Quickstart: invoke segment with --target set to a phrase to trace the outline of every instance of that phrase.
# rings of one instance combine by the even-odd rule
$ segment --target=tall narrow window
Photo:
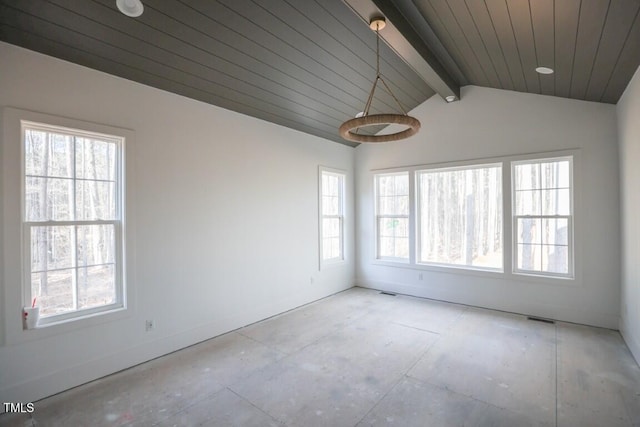
[[[323,262],[332,262],[344,260],[344,233],[343,229],[344,217],[344,200],[345,174],[334,171],[325,169],[320,169],[321,193],[321,258]]]
[[[377,258],[405,262],[409,262],[409,214],[410,210],[409,197],[409,172],[381,174],[375,176],[376,200]]]
[[[572,189],[572,157],[513,162],[512,169],[514,222],[515,272],[554,276],[573,277],[573,246],[572,242],[573,224]]]
[[[123,138],[22,121],[22,132],[24,165],[23,217],[25,258],[25,303],[35,299],[40,308],[41,324],[49,323],[122,307],[123,303],[122,238],[122,209],[123,205],[122,172]]]
[[[502,233],[503,227],[502,204],[502,166],[498,164],[417,171],[418,217],[418,263],[424,263],[463,266],[498,270],[503,268],[503,254]]]

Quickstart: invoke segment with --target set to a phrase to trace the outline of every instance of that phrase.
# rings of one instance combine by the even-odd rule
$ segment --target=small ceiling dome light
[[[386,26],[386,20],[382,17],[375,17],[370,22],[370,27],[376,34],[376,76],[366,104],[363,111],[358,113],[355,118],[346,121],[339,128],[339,134],[346,140],[363,143],[379,143],[383,142],[396,141],[407,138],[417,133],[421,125],[419,121],[413,117],[409,116],[399,101],[392,92],[390,88],[384,80],[380,72],[380,61],[379,44],[380,42],[379,31]],[[370,109],[378,82],[381,82],[388,93],[396,102],[402,114],[389,113],[387,114],[369,114]],[[371,135],[358,133],[359,129],[378,125],[400,125],[406,129],[391,134]]]
[[[456,100],[456,96],[452,95],[450,95],[445,98],[445,100],[449,103],[454,102]]]
[[[550,68],[540,66],[542,67],[538,67],[534,70],[540,74],[544,74],[546,75],[555,73],[554,72],[554,70]]]
[[[124,14],[130,17],[138,17],[142,14],[144,10],[144,6],[140,0],[116,0],[116,4],[119,10]]]

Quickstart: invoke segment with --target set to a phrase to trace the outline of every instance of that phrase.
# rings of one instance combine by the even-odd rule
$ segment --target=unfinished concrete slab
[[[585,426],[624,426],[640,424],[640,385],[638,381],[640,369],[633,359],[628,349],[624,344],[618,332],[570,324],[558,324],[558,426],[569,426],[579,424]]]
[[[44,425],[49,426],[200,426],[399,426],[640,426],[640,371],[617,331],[560,323],[550,324],[531,321],[524,316],[404,296],[387,296],[372,290],[356,288],[336,295],[35,403],[33,419],[26,415],[0,415],[0,426]]]
[[[530,321],[522,316],[473,308],[468,308],[448,334],[442,335],[426,355],[408,372],[409,376],[526,416],[547,424],[555,423],[556,367],[555,342],[555,325]]]

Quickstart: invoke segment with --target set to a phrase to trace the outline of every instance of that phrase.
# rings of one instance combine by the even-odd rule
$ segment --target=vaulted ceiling
[[[340,139],[337,130],[341,123],[362,111],[375,77],[375,36],[366,23],[376,13],[386,16],[390,27],[381,32],[381,72],[402,105],[409,111],[433,95],[459,95],[459,87],[467,84],[616,104],[640,62],[640,0],[185,0],[143,0],[145,11],[139,18],[129,18],[118,11],[115,0],[0,0],[0,40],[19,46],[348,145],[356,145]],[[397,111],[396,103],[386,91],[377,89],[371,112]],[[534,71],[538,65],[555,69],[554,75],[540,75]]]

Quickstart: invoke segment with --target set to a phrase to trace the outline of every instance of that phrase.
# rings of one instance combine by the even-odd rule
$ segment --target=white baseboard
[[[610,315],[566,308],[558,309],[551,308],[546,305],[537,305],[528,301],[520,301],[516,303],[497,299],[491,303],[478,300],[469,295],[453,294],[447,291],[404,283],[398,283],[382,281],[358,279],[356,286],[393,292],[401,294],[472,306],[538,317],[611,329],[618,330],[619,326],[619,317],[615,315]]]

